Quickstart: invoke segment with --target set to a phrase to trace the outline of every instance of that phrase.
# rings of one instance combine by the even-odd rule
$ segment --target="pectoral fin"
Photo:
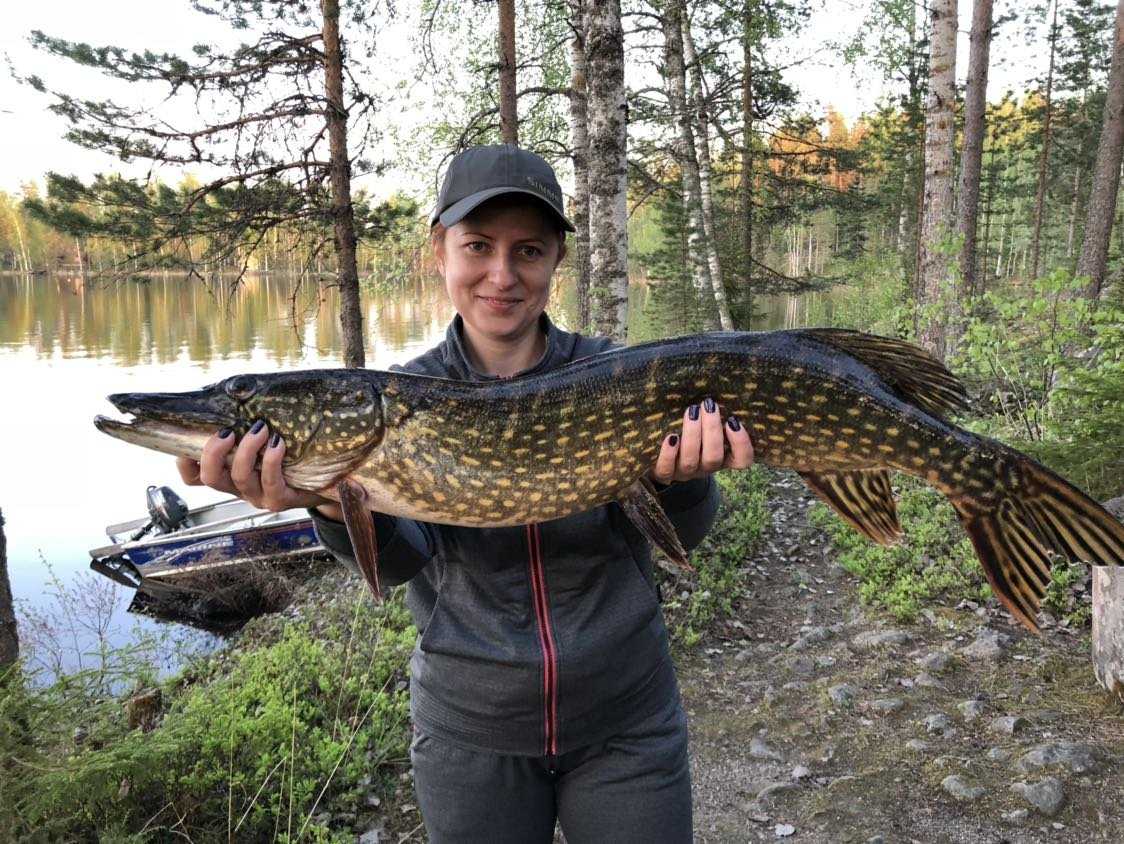
[[[888,471],[879,469],[844,472],[799,473],[806,484],[843,519],[876,543],[883,545],[893,545],[900,537],[902,532],[898,519]]]
[[[353,480],[343,479],[336,486],[347,532],[353,546],[354,555],[359,569],[371,590],[377,603],[382,601],[378,572],[378,553],[373,521],[370,510],[366,503],[366,490]]]
[[[641,478],[624,492],[619,498],[617,502],[633,524],[651,543],[663,551],[673,563],[688,570],[693,570],[675,529],[660,505],[653,486],[647,478]]]

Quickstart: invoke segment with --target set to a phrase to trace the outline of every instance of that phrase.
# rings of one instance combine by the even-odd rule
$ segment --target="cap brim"
[[[576,232],[574,224],[556,209],[540,195],[530,190],[504,186],[483,190],[465,197],[431,218],[431,226],[439,222],[447,228],[459,222],[481,204],[495,196],[511,193],[525,194],[536,199],[552,213],[556,216],[566,231]]]

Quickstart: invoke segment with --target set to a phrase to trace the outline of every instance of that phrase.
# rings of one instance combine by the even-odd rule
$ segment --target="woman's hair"
[[[560,224],[555,215],[538,200],[515,193],[501,194],[483,204],[523,205],[540,209],[543,213],[544,218],[552,227],[557,239],[559,254],[559,262],[563,259],[566,253],[565,237],[566,231]],[[448,228],[438,221],[431,226],[430,239],[431,247],[435,250],[442,248]],[[465,219],[470,218],[475,212],[475,208]]]

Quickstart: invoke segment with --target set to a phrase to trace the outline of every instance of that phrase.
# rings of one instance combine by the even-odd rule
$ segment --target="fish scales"
[[[892,542],[901,536],[888,472],[897,471],[920,477],[949,497],[974,545],[997,597],[1031,629],[1055,556],[1101,564],[1124,563],[1124,528],[1087,496],[1024,454],[951,424],[945,417],[965,406],[963,388],[940,363],[905,342],[842,330],[807,329],[764,333],[716,333],[633,346],[584,359],[545,374],[488,382],[462,382],[398,372],[337,369],[238,377],[190,394],[127,394],[111,397],[119,409],[137,415],[136,425],[100,418],[99,427],[117,437],[171,453],[197,457],[204,441],[218,426],[229,425],[241,433],[259,417],[286,440],[285,476],[290,485],[335,497],[332,486],[347,480],[364,488],[368,509],[434,522],[470,526],[506,526],[553,520],[616,500],[645,533],[674,559],[678,543],[640,481],[653,465],[666,435],[681,428],[684,409],[709,397],[720,404],[722,419],[735,414],[749,429],[758,463],[798,471],[812,490],[858,530],[877,542]]]

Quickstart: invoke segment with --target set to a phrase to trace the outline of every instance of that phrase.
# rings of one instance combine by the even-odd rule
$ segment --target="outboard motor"
[[[159,527],[162,532],[170,532],[183,525],[188,513],[188,507],[181,497],[167,486],[157,487],[151,484],[146,491],[148,511],[153,524]]]

